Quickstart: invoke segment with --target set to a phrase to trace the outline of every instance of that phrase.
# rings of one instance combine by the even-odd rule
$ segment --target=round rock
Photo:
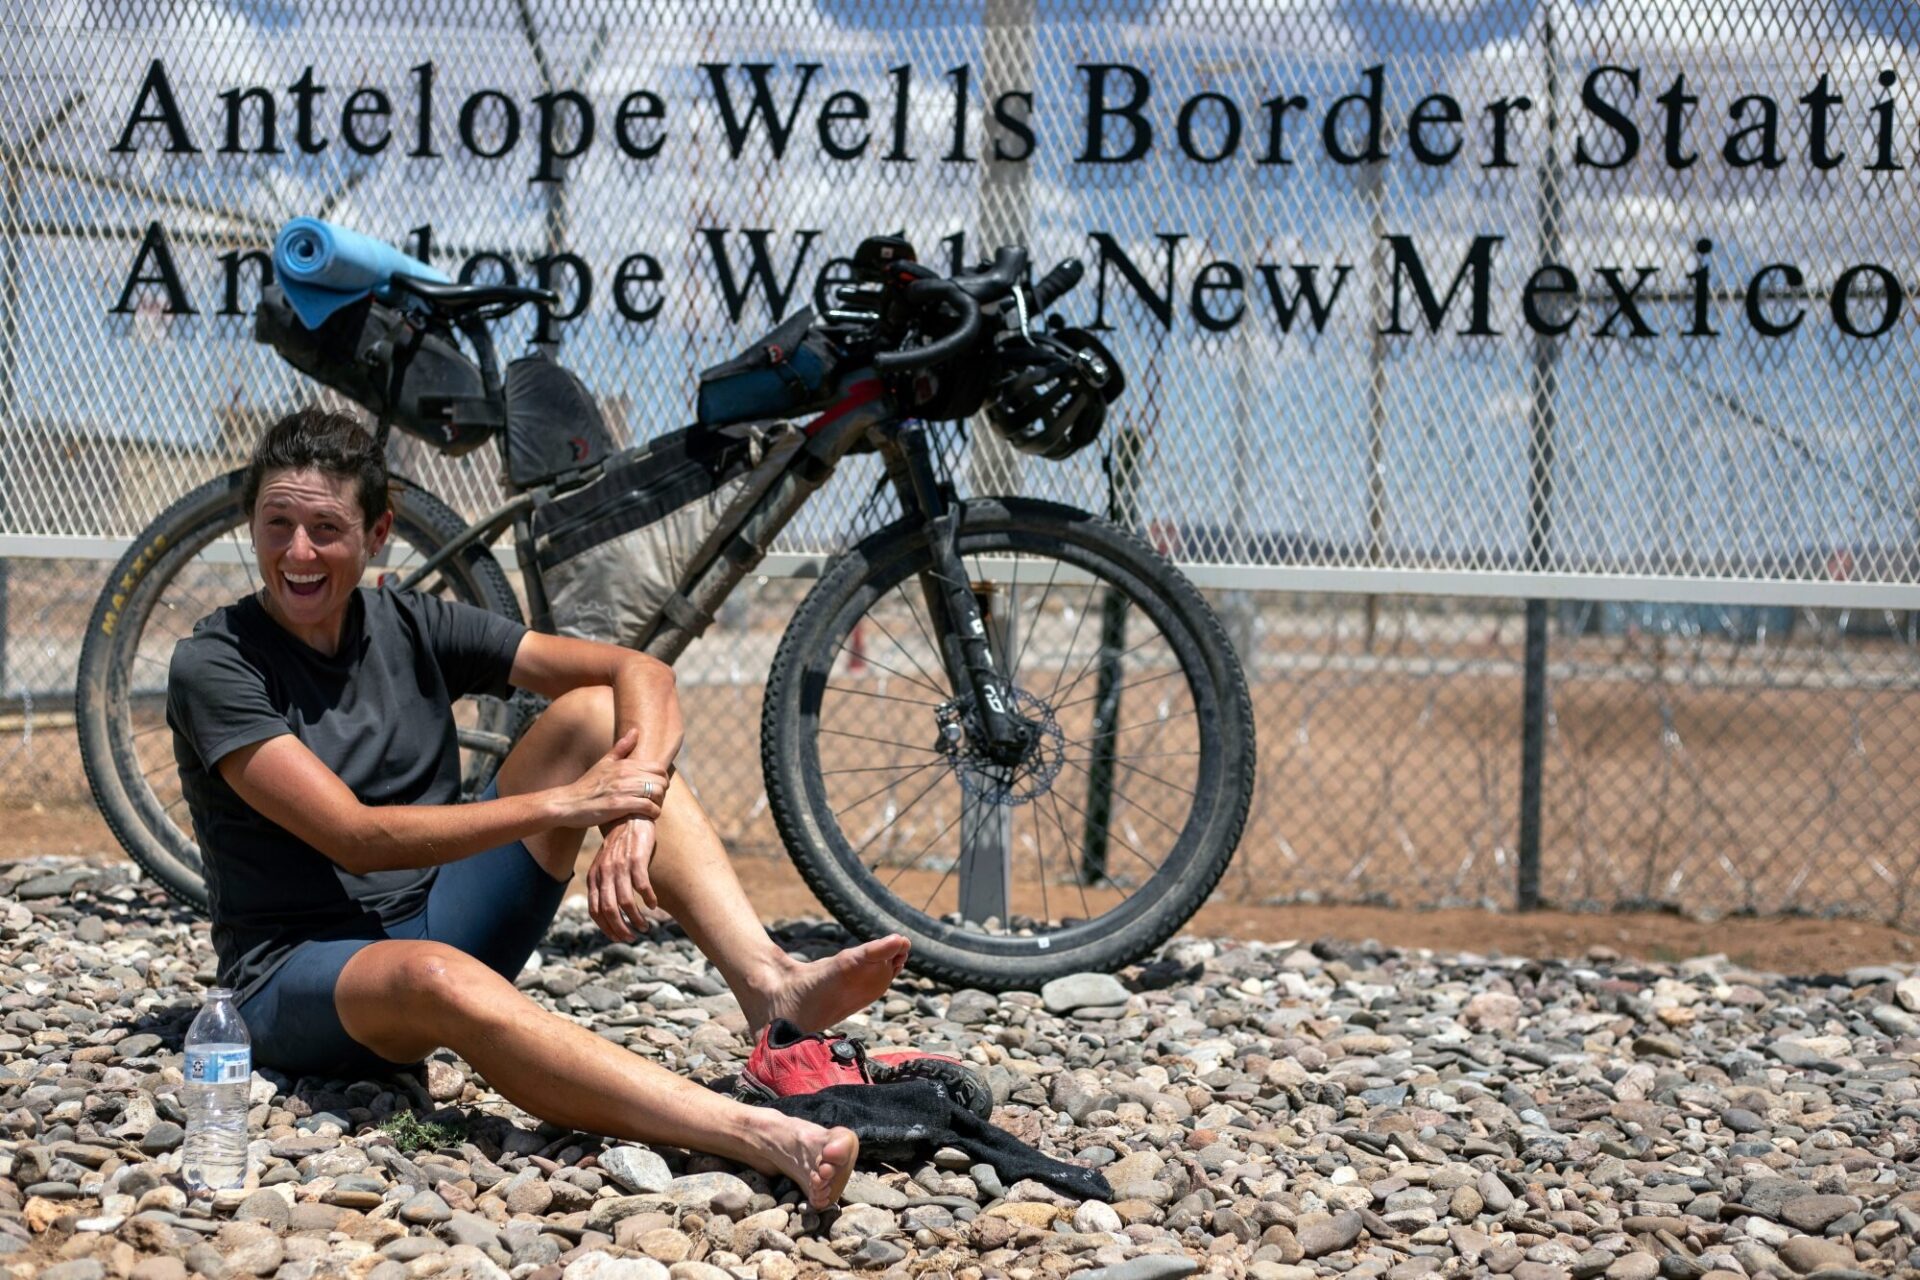
[[[617,1258],[605,1252],[590,1252],[577,1257],[565,1267],[561,1274],[564,1280],[670,1280],[670,1274],[666,1266],[650,1258]]]
[[[1359,1237],[1362,1226],[1360,1213],[1350,1210],[1338,1214],[1329,1219],[1300,1227],[1296,1233],[1299,1244],[1306,1257],[1315,1258],[1352,1246]]]
[[[1110,1266],[1080,1273],[1080,1280],[1177,1280],[1195,1273],[1200,1269],[1199,1263],[1182,1255],[1145,1255],[1126,1260]]]
[[[664,1159],[650,1148],[637,1146],[618,1146],[598,1156],[600,1166],[616,1184],[630,1194],[650,1194],[666,1191],[674,1179]]]
[[[1065,1014],[1083,1008],[1103,1006],[1124,1005],[1131,993],[1118,979],[1109,974],[1088,972],[1065,976],[1045,984],[1040,993],[1043,1004],[1050,1013]]]

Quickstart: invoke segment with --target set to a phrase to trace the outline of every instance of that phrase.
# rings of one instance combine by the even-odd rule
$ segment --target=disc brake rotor
[[[936,747],[945,757],[966,795],[989,803],[1007,806],[1023,805],[1047,793],[1065,763],[1064,737],[1050,706],[1025,690],[1012,688],[1012,711],[1032,725],[1033,739],[1019,763],[1008,767],[991,761],[982,749],[984,730],[974,713],[971,695],[945,702],[935,713],[940,726]]]

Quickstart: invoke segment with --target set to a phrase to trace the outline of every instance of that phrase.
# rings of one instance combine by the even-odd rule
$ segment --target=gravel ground
[[[1894,1274],[1920,1265],[1920,973],[1898,965],[1809,979],[1739,971],[1717,956],[1657,965],[1597,951],[1581,962],[1542,962],[1334,943],[1273,945],[1180,939],[1144,967],[996,997],[908,980],[849,1028],[877,1043],[957,1052],[977,1065],[995,1089],[996,1123],[1051,1154],[1105,1167],[1115,1203],[1073,1203],[942,1150],[923,1167],[862,1172],[838,1211],[806,1211],[792,1188],[717,1160],[548,1129],[511,1108],[453,1059],[389,1080],[355,1083],[254,1076],[252,1167],[246,1189],[192,1202],[178,1187],[180,1042],[215,965],[204,926],[118,867],[39,859],[0,869],[0,1269],[51,1280],[465,1276],[581,1280],[781,1280],[840,1272],[953,1280],[1166,1280],[1200,1271],[1237,1280],[1497,1273],[1521,1280]],[[687,940],[666,929],[636,946],[604,945],[584,912],[568,906],[520,986],[638,1053],[709,1082],[728,1079],[746,1051],[738,1009]],[[845,941],[833,926],[800,923],[777,931],[791,950],[821,953]]]

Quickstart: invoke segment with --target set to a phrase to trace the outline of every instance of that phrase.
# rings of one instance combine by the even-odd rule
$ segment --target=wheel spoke
[[[921,764],[905,777],[889,780],[880,787],[860,799],[833,811],[833,817],[837,819],[870,800],[891,790],[914,775],[927,769],[936,767],[944,762],[936,760]]]
[[[1115,757],[1106,757],[1110,762],[1141,776],[1154,781],[1169,789],[1197,799],[1197,792],[1165,779],[1146,770],[1138,768],[1129,762],[1132,757]]]
[[[915,806],[943,780],[938,775],[905,806],[894,813],[892,822],[895,823]],[[893,823],[889,823],[874,833],[860,849],[854,851],[856,859],[861,858],[874,840]]]
[[[1173,835],[1177,842],[1181,833],[1179,829],[1174,827],[1122,791],[1114,792],[1117,797],[1160,825]],[[1093,774],[1083,766],[1075,765],[1080,772],[1091,778]]]
[[[887,739],[840,730],[822,728],[819,733],[849,738],[897,747],[906,750],[912,750],[937,755],[942,754],[934,749]]]
[[[1065,824],[1059,813],[1059,800],[1050,790],[1045,797],[1055,824],[1062,836],[1067,864],[1070,870],[1076,866],[1076,850],[1072,838],[1066,830]],[[1084,916],[1089,919],[1093,918],[1093,912],[1086,898],[1085,887],[1081,876],[1074,874],[1070,878],[1077,888]]]
[[[1009,894],[1011,823],[1006,808],[978,795],[968,796],[963,789],[961,801],[961,837],[958,911],[964,920],[984,920],[995,918],[1006,924],[1011,914]],[[990,775],[998,785],[1005,786],[1008,779],[993,771]]]
[[[250,532],[244,523],[229,536],[237,552],[236,557],[241,565],[249,593],[259,590],[259,585],[255,579]],[[249,532],[248,538],[243,543],[241,535],[243,531]]]
[[[820,771],[822,776],[831,776],[868,773],[906,769],[911,769],[916,772],[928,766],[924,764],[916,766],[905,764],[858,767],[824,770]]]
[[[945,694],[943,690],[893,668],[868,655],[855,653],[843,642],[838,646],[840,651],[855,659],[876,667],[890,674],[938,694]]]
[[[1160,674],[1123,683],[1108,691],[1110,695],[1115,695],[1127,689],[1139,687],[1184,674],[1183,670],[1177,666]],[[1097,692],[1063,703],[1053,704],[1052,709],[1056,714],[1068,708],[1092,701],[1100,696]]]
[[[1115,831],[1108,825],[1097,822],[1083,809],[1066,796],[1056,791],[1050,793],[1076,812],[1092,826],[1119,842],[1146,866],[1152,874],[1157,874],[1160,868],[1120,832]]]
[[[1050,704],[1058,695],[1061,682],[1065,675],[1072,651],[1077,644],[1077,639],[1089,613],[1093,593],[1097,584],[1089,584],[1087,593],[1077,614],[1074,630],[1062,654],[1061,665],[1047,699]],[[1096,646],[1094,653],[1089,659],[1089,665],[1098,656],[1100,647]]]
[[[1173,715],[1138,721],[1126,726],[1095,735],[1091,741],[1114,738],[1124,733],[1146,727],[1163,726],[1177,720],[1197,716],[1197,708]]]
[[[941,704],[926,700],[905,698],[894,695],[868,690],[862,690],[834,684],[826,684],[823,691],[843,693],[850,695],[900,703],[910,705],[938,708]]]
[[[1097,648],[1088,663],[1072,683],[1049,698],[1050,703],[1053,698],[1070,692],[1090,674],[1094,660],[1100,657],[1101,650]],[[1152,636],[1121,652],[1113,660],[1118,663],[1152,642]]]
[[[1046,864],[1043,843],[1036,836],[1035,849],[1039,872],[1039,882],[1042,901],[1042,919],[1048,921],[1052,920],[1048,898]],[[1011,828],[1011,818],[1008,824]]]
[[[935,679],[883,624],[874,613],[870,612],[863,619],[872,623],[908,660],[924,679],[928,687],[939,693],[945,693],[937,684],[933,683]],[[870,662],[874,660],[866,658]],[[882,665],[875,662],[874,665]]]
[[[1062,562],[1056,559],[1052,563],[1052,567],[1041,598],[1034,612],[1033,623],[1029,626],[1027,634],[1023,636],[1014,661],[1007,673],[1010,679],[1019,671],[1023,663],[1026,650],[1044,617],[1045,606],[1055,583]]]
[[[890,892],[904,872],[918,865],[919,861],[960,821],[958,813],[915,854],[907,861],[897,867],[885,886]],[[870,869],[877,874],[879,868],[877,863]],[[940,885],[936,885],[936,894]]]
[[[900,595],[931,653],[939,655],[940,649],[933,639],[930,626],[923,618],[920,610],[915,604],[910,593],[906,589],[906,582],[895,584],[894,591]]]

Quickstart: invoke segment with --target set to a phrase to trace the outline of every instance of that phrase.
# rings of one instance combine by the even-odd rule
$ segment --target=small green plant
[[[408,1155],[457,1143],[465,1136],[459,1128],[441,1123],[422,1121],[412,1110],[396,1113],[380,1125],[380,1129],[391,1137],[399,1151]]]

